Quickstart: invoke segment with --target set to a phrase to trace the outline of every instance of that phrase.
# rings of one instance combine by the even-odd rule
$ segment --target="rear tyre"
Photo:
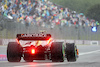
[[[76,60],[76,52],[75,48],[76,50],[74,43],[66,43],[66,47],[65,51],[66,57],[69,63],[70,62],[75,62]]]
[[[63,62],[64,60],[64,53],[63,42],[53,42],[51,45],[51,56],[52,62]]]
[[[16,42],[10,42],[8,43],[7,52],[7,60],[10,62],[20,62],[22,54],[22,49],[21,45],[20,45]]]
[[[27,62],[33,62],[33,58],[32,57],[29,53],[25,53],[24,56],[24,60]]]

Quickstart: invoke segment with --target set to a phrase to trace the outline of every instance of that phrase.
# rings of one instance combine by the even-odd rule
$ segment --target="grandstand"
[[[45,30],[53,35],[54,38],[59,39],[63,39],[86,40],[100,40],[100,34],[99,36],[100,31],[99,29],[100,29],[98,21],[95,21],[97,20],[87,18],[83,13],[79,13],[79,15],[76,11],[72,11],[66,7],[67,8],[64,8],[53,3],[48,0],[4,0],[6,1],[2,0],[0,10],[1,14],[0,19],[1,20],[0,23],[1,27],[0,36],[2,38],[15,38],[16,34],[19,33],[30,33],[39,32],[39,30]],[[98,31],[94,33],[95,32],[91,32],[91,27],[94,27],[92,26],[97,26],[98,28]]]

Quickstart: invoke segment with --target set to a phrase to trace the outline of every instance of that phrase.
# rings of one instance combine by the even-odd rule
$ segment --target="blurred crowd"
[[[53,28],[56,26],[70,26],[68,27],[73,26],[77,27],[81,26],[85,27],[86,26],[99,26],[99,22],[93,19],[88,18],[82,13],[77,13],[76,11],[72,11],[68,8],[65,8],[61,6],[57,5],[53,3],[49,0],[2,0],[0,7],[0,15],[2,15],[10,19],[14,19],[18,22],[24,24],[32,25],[36,25],[44,27],[48,27]]]

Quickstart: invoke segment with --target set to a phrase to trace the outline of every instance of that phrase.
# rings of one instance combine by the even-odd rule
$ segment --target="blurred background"
[[[98,16],[98,9],[96,8],[100,8],[96,0],[92,5],[91,1],[93,0],[85,2],[84,0],[84,5],[78,3],[78,0],[75,1],[71,0],[58,0],[60,1],[52,0],[0,0],[0,34],[0,39],[14,39],[16,38],[16,34],[23,33],[33,33],[38,32],[42,30],[46,30],[46,32],[52,34],[52,37],[56,39],[80,40],[100,40],[100,28],[99,24],[100,20],[97,19],[99,18],[94,18]],[[96,26],[95,31],[92,31],[92,28]],[[93,12],[93,9],[95,13],[94,14],[90,12]],[[79,3],[83,3],[83,0],[82,2]],[[65,2],[67,3],[64,3]],[[93,6],[95,7],[92,7]]]

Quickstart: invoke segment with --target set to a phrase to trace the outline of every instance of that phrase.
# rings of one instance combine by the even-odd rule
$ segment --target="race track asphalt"
[[[79,50],[79,57],[76,62],[69,62],[66,60],[63,62],[52,62],[48,60],[38,61],[40,60],[36,61],[36,60],[32,62],[26,62],[23,60],[20,61],[22,62],[8,62],[5,56],[4,58],[6,59],[0,59],[0,67],[100,67],[100,46],[96,45],[77,45],[77,46]],[[0,46],[0,55],[5,55],[6,56],[6,52],[7,46]]]

